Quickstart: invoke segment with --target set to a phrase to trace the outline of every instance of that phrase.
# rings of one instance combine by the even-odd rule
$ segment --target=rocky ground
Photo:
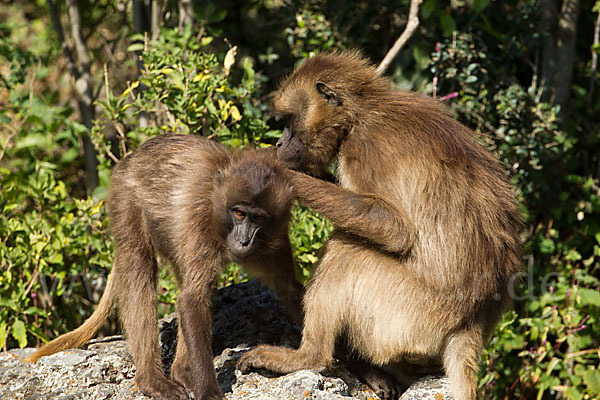
[[[243,284],[228,287],[219,291],[214,301],[215,309],[213,348],[215,367],[220,385],[228,400],[276,400],[317,399],[322,400],[377,399],[376,394],[350,374],[339,361],[324,374],[306,370],[282,376],[263,371],[242,374],[234,366],[243,352],[261,343],[266,343],[298,347],[301,330],[286,318],[283,308],[269,291],[257,282],[251,281]],[[134,385],[135,368],[125,340],[121,335],[92,341],[85,350],[77,349],[65,351],[42,359],[33,365],[21,363],[20,359],[31,353],[35,349],[16,349],[0,354],[0,399],[44,399],[71,400],[80,399],[99,400],[110,399],[119,400],[148,399]],[[427,377],[416,383],[402,395],[401,400],[450,400],[448,381],[442,377]],[[161,340],[165,370],[167,373],[176,347],[177,319],[169,318],[161,322]]]

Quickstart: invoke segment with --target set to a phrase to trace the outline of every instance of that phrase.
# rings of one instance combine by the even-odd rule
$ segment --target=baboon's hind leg
[[[320,371],[328,367],[332,363],[335,346],[335,342],[341,325],[344,310],[334,305],[329,301],[323,302],[318,287],[310,287],[304,299],[304,321],[302,342],[298,350],[275,346],[263,345],[249,351],[243,355],[238,363],[238,368],[244,372],[252,368],[265,368],[278,373],[289,373],[304,369],[310,369]]]
[[[477,378],[479,355],[483,346],[483,339],[480,331],[476,329],[472,330],[464,330],[450,336],[443,354],[443,364],[445,372],[449,379],[451,387],[455,400],[475,400],[476,396]]]
[[[112,271],[119,285],[117,290],[119,294],[118,303],[120,318],[128,338],[128,343],[133,356],[136,367],[135,381],[142,392],[156,399],[187,399],[188,395],[183,387],[167,379],[162,370],[162,363],[161,352],[158,342],[157,301],[156,297],[157,275],[157,267],[151,247],[138,244],[137,248],[121,251],[117,248],[115,260]]]

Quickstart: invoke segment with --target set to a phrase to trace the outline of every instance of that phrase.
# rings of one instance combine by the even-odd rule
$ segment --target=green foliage
[[[557,175],[561,166],[561,161],[568,150],[572,148],[575,140],[559,129],[557,124],[559,108],[537,100],[536,94],[509,80],[492,74],[494,64],[500,61],[488,56],[484,42],[471,34],[459,34],[455,39],[438,44],[439,49],[432,57],[432,72],[437,75],[444,93],[455,91],[458,99],[452,105],[461,116],[478,131],[487,133],[482,140],[499,155],[500,159],[509,167],[515,182],[526,200],[529,210],[536,213],[546,206],[549,198],[559,189],[547,177]]]
[[[143,53],[143,69],[140,79],[129,84],[127,89],[116,98],[109,90],[106,101],[98,101],[104,111],[94,130],[97,144],[103,161],[107,159],[107,151],[110,147],[100,133],[108,126],[114,126],[121,141],[123,155],[149,137],[162,133],[193,133],[216,139],[230,147],[244,146],[274,138],[275,132],[269,131],[262,109],[254,95],[257,86],[252,61],[245,57],[241,62],[241,71],[236,67],[236,46],[232,47],[224,54],[213,54],[207,46],[215,39],[211,36],[195,37],[189,27],[182,31],[165,29],[157,42],[148,44],[148,51]],[[140,117],[149,119],[145,126],[138,124]],[[233,79],[234,72],[242,77]],[[112,159],[120,155],[108,154]]]
[[[298,59],[306,59],[320,52],[333,50],[340,38],[331,23],[321,11],[315,10],[308,7],[295,13],[295,20],[296,26],[285,28],[286,39],[292,55]]]
[[[326,240],[334,229],[330,221],[314,212],[308,208],[301,206],[296,206],[293,211],[293,216],[289,231],[290,240],[293,250],[293,254],[297,267],[297,277],[303,284],[307,282],[310,277],[313,267],[317,262],[322,248]]]
[[[66,107],[52,106],[53,94],[34,95],[33,86],[43,75],[39,60],[31,53],[18,47],[11,38],[11,28],[4,25],[0,27],[0,58],[10,59],[10,68],[1,79],[10,96],[0,96],[0,131],[4,134],[0,159],[5,159],[0,168],[0,258],[1,262],[0,279],[0,348],[31,345],[36,338],[44,340],[81,322],[89,312],[90,291],[88,284],[105,274],[111,258],[110,244],[106,237],[106,222],[102,204],[91,200],[72,199],[67,192],[78,190],[77,162],[81,125],[69,120],[70,110]],[[64,305],[76,305],[72,310]]]
[[[5,168],[0,169],[0,204],[2,208],[0,219],[0,258],[2,262],[0,277],[0,347],[26,346],[35,337],[44,340],[69,327],[81,323],[89,311],[89,306],[82,307],[80,302],[92,300],[88,283],[105,275],[111,262],[112,246],[107,234],[107,227],[103,203],[90,200],[68,199],[65,182],[55,179],[56,165],[40,160],[27,169],[14,173]],[[78,307],[72,308],[65,305],[80,303]]]
[[[11,27],[3,22],[0,26],[0,56],[10,63],[9,73],[8,76],[0,75],[0,81],[5,87],[10,88],[23,83],[25,81],[29,66],[30,66],[33,60],[33,55],[28,51],[20,48],[10,39]]]
[[[44,95],[34,95],[34,87],[45,75],[41,60],[28,51],[18,47],[11,38],[12,27],[0,24],[0,60],[9,61],[7,74],[0,74],[0,138],[2,138],[2,156],[9,160],[9,167],[19,170],[30,167],[32,160],[46,161],[55,165],[56,174],[62,178],[68,189],[81,190],[78,184],[79,177],[77,171],[81,165],[78,160],[80,143],[80,136],[85,129],[82,125],[69,119],[71,112],[69,107],[54,105],[55,99],[54,93],[44,93]]]

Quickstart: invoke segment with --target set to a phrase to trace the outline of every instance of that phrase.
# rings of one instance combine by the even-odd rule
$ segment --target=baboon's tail
[[[106,288],[94,313],[80,326],[74,330],[60,336],[46,344],[33,354],[23,359],[24,362],[36,362],[39,358],[53,354],[63,350],[74,348],[80,348],[92,338],[101,327],[108,316],[115,302],[115,279],[112,272],[108,278],[107,284]]]

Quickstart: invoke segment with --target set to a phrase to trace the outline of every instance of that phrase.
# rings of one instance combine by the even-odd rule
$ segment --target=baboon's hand
[[[248,373],[252,369],[267,368],[268,360],[268,353],[270,349],[275,348],[272,346],[262,345],[257,347],[246,352],[240,359],[237,364],[237,369],[244,373]]]
[[[303,369],[323,370],[323,366],[309,363],[300,351],[278,346],[261,345],[247,352],[242,356],[238,362],[237,367],[241,372],[246,372],[253,368],[264,368],[274,372],[283,374],[290,373]]]

